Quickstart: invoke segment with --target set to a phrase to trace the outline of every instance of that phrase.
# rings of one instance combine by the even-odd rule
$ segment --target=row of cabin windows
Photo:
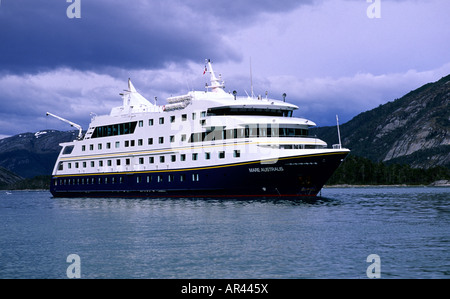
[[[256,137],[308,137],[308,129],[271,127],[270,124],[266,126],[247,126],[244,128],[224,130],[217,129],[208,132],[194,133],[190,134],[189,142],[192,143],[206,141],[233,139]],[[144,146],[144,139],[141,139],[136,140],[124,140],[124,147]],[[147,145],[154,145],[154,138],[147,138]],[[179,141],[184,142],[188,139],[186,134],[182,134]],[[158,137],[158,144],[164,144],[166,138],[162,137]],[[170,143],[174,143],[176,139],[175,135],[170,135],[169,138]],[[112,148],[111,142],[107,142],[105,145],[106,150]],[[115,149],[120,148],[120,141],[116,141],[114,145]],[[98,142],[97,147],[98,151],[103,149],[103,144]],[[94,144],[89,144],[89,150],[94,151]],[[86,145],[82,145],[82,151],[86,151]],[[70,154],[71,150],[69,151],[64,151],[63,154]]]
[[[55,185],[76,185],[115,184],[124,184],[124,176],[117,177],[113,177],[109,178],[108,177],[102,178],[83,178],[63,179],[61,178],[55,181]],[[136,183],[150,183],[155,182],[160,183],[165,182],[184,182],[188,180],[187,174],[179,174],[177,175],[171,174],[167,175],[158,175],[154,176],[148,175],[140,175],[136,176]],[[193,173],[190,177],[192,182],[196,182],[200,181],[200,177],[198,173]]]
[[[144,140],[142,139],[138,139],[136,143],[136,140],[125,140],[123,146],[126,147],[143,146],[144,144]],[[154,138],[148,138],[147,143],[149,145],[153,145],[154,143]],[[105,144],[105,148],[107,149],[111,149],[113,145],[109,142]],[[158,141],[159,145],[164,143],[164,137],[160,137],[159,136]],[[98,151],[103,149],[103,144],[98,142],[97,147]],[[114,145],[114,148],[120,148],[120,141],[116,141]],[[175,142],[175,137],[174,135],[169,138],[171,143]],[[89,146],[89,150],[92,151],[94,150],[94,144],[90,144]],[[181,137],[181,141],[186,141],[186,136],[184,133]],[[82,145],[82,151],[86,151],[86,145]],[[68,154],[66,153],[64,152],[64,154]]]
[[[93,139],[98,138],[115,136],[133,134],[135,131],[136,126],[140,127],[144,127],[144,120],[140,120],[138,121],[131,122],[102,126],[93,128],[93,132],[91,138]],[[186,114],[181,114],[181,121],[188,121],[188,115]],[[162,125],[166,122],[164,117],[160,117],[157,122]],[[177,116],[173,115],[169,117],[170,119],[170,123],[174,123],[176,121],[176,117]],[[154,119],[148,119],[148,125],[151,126],[155,125]],[[191,113],[191,120],[196,120],[197,116],[196,112]],[[206,117],[207,113],[205,111],[200,112],[202,118]],[[205,122],[201,121],[202,125]]]
[[[192,133],[189,139],[190,143],[206,141],[222,140],[243,138],[258,137],[256,138],[263,137],[308,137],[308,129],[290,128],[286,128],[272,127],[269,125],[264,127],[254,126],[247,126],[244,128],[224,130],[216,129],[212,131],[206,132],[196,133]]]
[[[137,140],[126,140],[123,142],[124,147],[144,146],[144,139],[139,139]],[[185,142],[187,139],[187,135],[183,133],[180,137],[181,142]],[[148,138],[147,140],[147,144],[149,145],[153,145],[154,143],[154,138]],[[174,143],[176,139],[174,134],[168,137],[170,138],[169,139],[170,143]],[[158,137],[158,144],[164,144],[165,138],[163,137]],[[108,141],[105,145],[106,150],[107,149],[111,149],[112,147],[112,143]],[[97,150],[102,150],[103,148],[103,144],[98,142],[97,146]],[[120,141],[116,141],[114,144],[114,148],[120,148]],[[95,146],[94,144],[89,144],[89,150],[92,151],[94,150]],[[86,145],[82,145],[82,151],[86,151],[87,146]],[[69,154],[73,151],[64,151],[63,155],[64,154]]]
[[[98,167],[103,167],[105,166],[112,167],[114,163],[117,166],[121,166],[122,164],[127,166],[131,165],[131,158],[124,158],[126,159],[104,160],[98,160]],[[95,161],[85,161],[81,162],[67,162],[67,168],[71,170],[73,166],[75,169],[82,168],[87,168],[89,164],[91,168],[96,168]],[[173,162],[177,162],[177,155],[170,155],[167,159],[167,161]],[[240,158],[241,155],[240,150],[233,150],[233,158]],[[218,159],[224,159],[226,156],[225,151],[218,151]],[[145,157],[139,157],[137,161],[139,166],[145,164]],[[197,161],[199,158],[199,154],[193,152],[191,157],[192,161]],[[180,154],[178,158],[183,162],[187,160],[187,154]],[[166,157],[167,156],[159,156],[159,163],[166,163]],[[155,164],[155,157],[148,157],[148,164]],[[205,160],[211,159],[211,152],[205,152]],[[64,170],[63,162],[59,162],[58,170]]]
[[[173,115],[169,117],[170,123],[175,123],[176,121],[176,117],[177,116]],[[181,121],[187,121],[188,119],[188,114],[182,114],[181,117]],[[157,122],[161,125],[165,123],[165,119],[164,117],[160,117]],[[195,112],[194,111],[191,115],[191,120],[196,120],[197,118],[197,113]],[[148,125],[152,127],[155,123],[154,119],[149,119],[148,121]],[[202,118],[206,117],[207,115],[206,111],[203,111],[200,113]],[[143,127],[144,126],[144,122],[145,121],[141,120],[139,122],[139,127]]]

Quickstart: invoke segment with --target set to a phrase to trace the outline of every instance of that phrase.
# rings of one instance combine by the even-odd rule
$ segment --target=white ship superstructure
[[[213,72],[212,65],[208,61],[208,69],[211,74],[211,82],[206,91],[191,91],[184,95],[168,98],[166,105],[155,105],[139,94],[129,79],[128,88],[122,95],[122,106],[112,108],[110,115],[94,116],[85,135],[72,142],[61,144],[62,149],[54,168],[51,189],[53,196],[247,196],[316,195],[350,150],[339,147],[328,148],[325,142],[309,135],[309,128],[316,126],[315,122],[302,118],[293,117],[293,112],[299,108],[295,105],[265,97],[241,97],[225,92],[223,85]]]

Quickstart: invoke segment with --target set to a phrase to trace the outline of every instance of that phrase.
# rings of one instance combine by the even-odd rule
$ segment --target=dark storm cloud
[[[3,71],[20,72],[30,72],[64,66],[77,69],[88,70],[104,67],[133,68],[152,68],[161,66],[168,61],[175,61],[195,59],[199,56],[205,57],[206,51],[215,51],[221,59],[235,58],[236,54],[221,43],[220,38],[208,39],[207,36],[215,36],[212,32],[206,33],[207,29],[188,16],[180,14],[179,9],[165,5],[141,5],[137,2],[81,1],[81,19],[69,19],[66,14],[66,9],[70,4],[62,0],[34,1],[17,0],[13,1],[4,1],[0,9],[0,40],[2,40],[0,62]]]
[[[224,21],[231,21],[241,23],[251,22],[261,13],[265,12],[270,13],[276,13],[291,10],[301,5],[308,5],[318,1],[312,0],[256,0],[252,1],[232,0],[217,0],[213,1],[209,0],[186,0],[180,2],[205,16],[211,15]]]
[[[231,1],[219,0],[214,2],[201,0],[181,1],[131,1],[81,0],[81,19],[71,19],[67,17],[66,11],[70,4],[64,0],[4,0],[0,7],[0,67],[2,72],[23,73],[40,71],[61,67],[67,67],[83,70],[96,70],[106,67],[139,69],[160,67],[169,62],[201,61],[213,53],[215,61],[238,60],[242,58],[235,48],[224,40],[222,32],[242,22],[251,22],[257,14],[266,11],[270,12],[288,10],[304,2],[296,1],[275,1],[271,0],[253,1]]]

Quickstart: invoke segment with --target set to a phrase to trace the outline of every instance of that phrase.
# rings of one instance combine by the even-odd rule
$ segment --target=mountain
[[[8,186],[9,185],[14,184],[22,180],[23,180],[23,178],[8,170],[2,167],[0,167],[0,187]]]
[[[68,142],[76,139],[77,131],[71,131],[65,132],[53,130],[47,130],[34,133],[25,133],[6,138],[0,140],[0,166],[24,178],[31,178],[40,175],[50,175],[53,169],[54,164],[60,151],[59,143]]]
[[[444,166],[450,169],[450,74],[436,82],[427,84],[411,92],[400,98],[358,115],[348,122],[340,126],[342,145],[351,149],[353,155],[364,157],[376,162],[407,164],[416,168],[429,168],[437,166]],[[330,144],[338,143],[336,127],[322,127],[313,132]]]

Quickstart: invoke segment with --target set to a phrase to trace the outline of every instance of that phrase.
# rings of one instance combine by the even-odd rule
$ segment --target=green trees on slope
[[[382,162],[373,162],[369,159],[352,155],[349,155],[347,158],[330,179],[326,185],[344,184],[359,185],[394,185],[398,184],[417,185],[423,185],[430,184],[438,180],[450,180],[450,170],[445,167],[435,167],[427,169],[421,169],[413,168],[409,165],[393,164],[386,164]]]

